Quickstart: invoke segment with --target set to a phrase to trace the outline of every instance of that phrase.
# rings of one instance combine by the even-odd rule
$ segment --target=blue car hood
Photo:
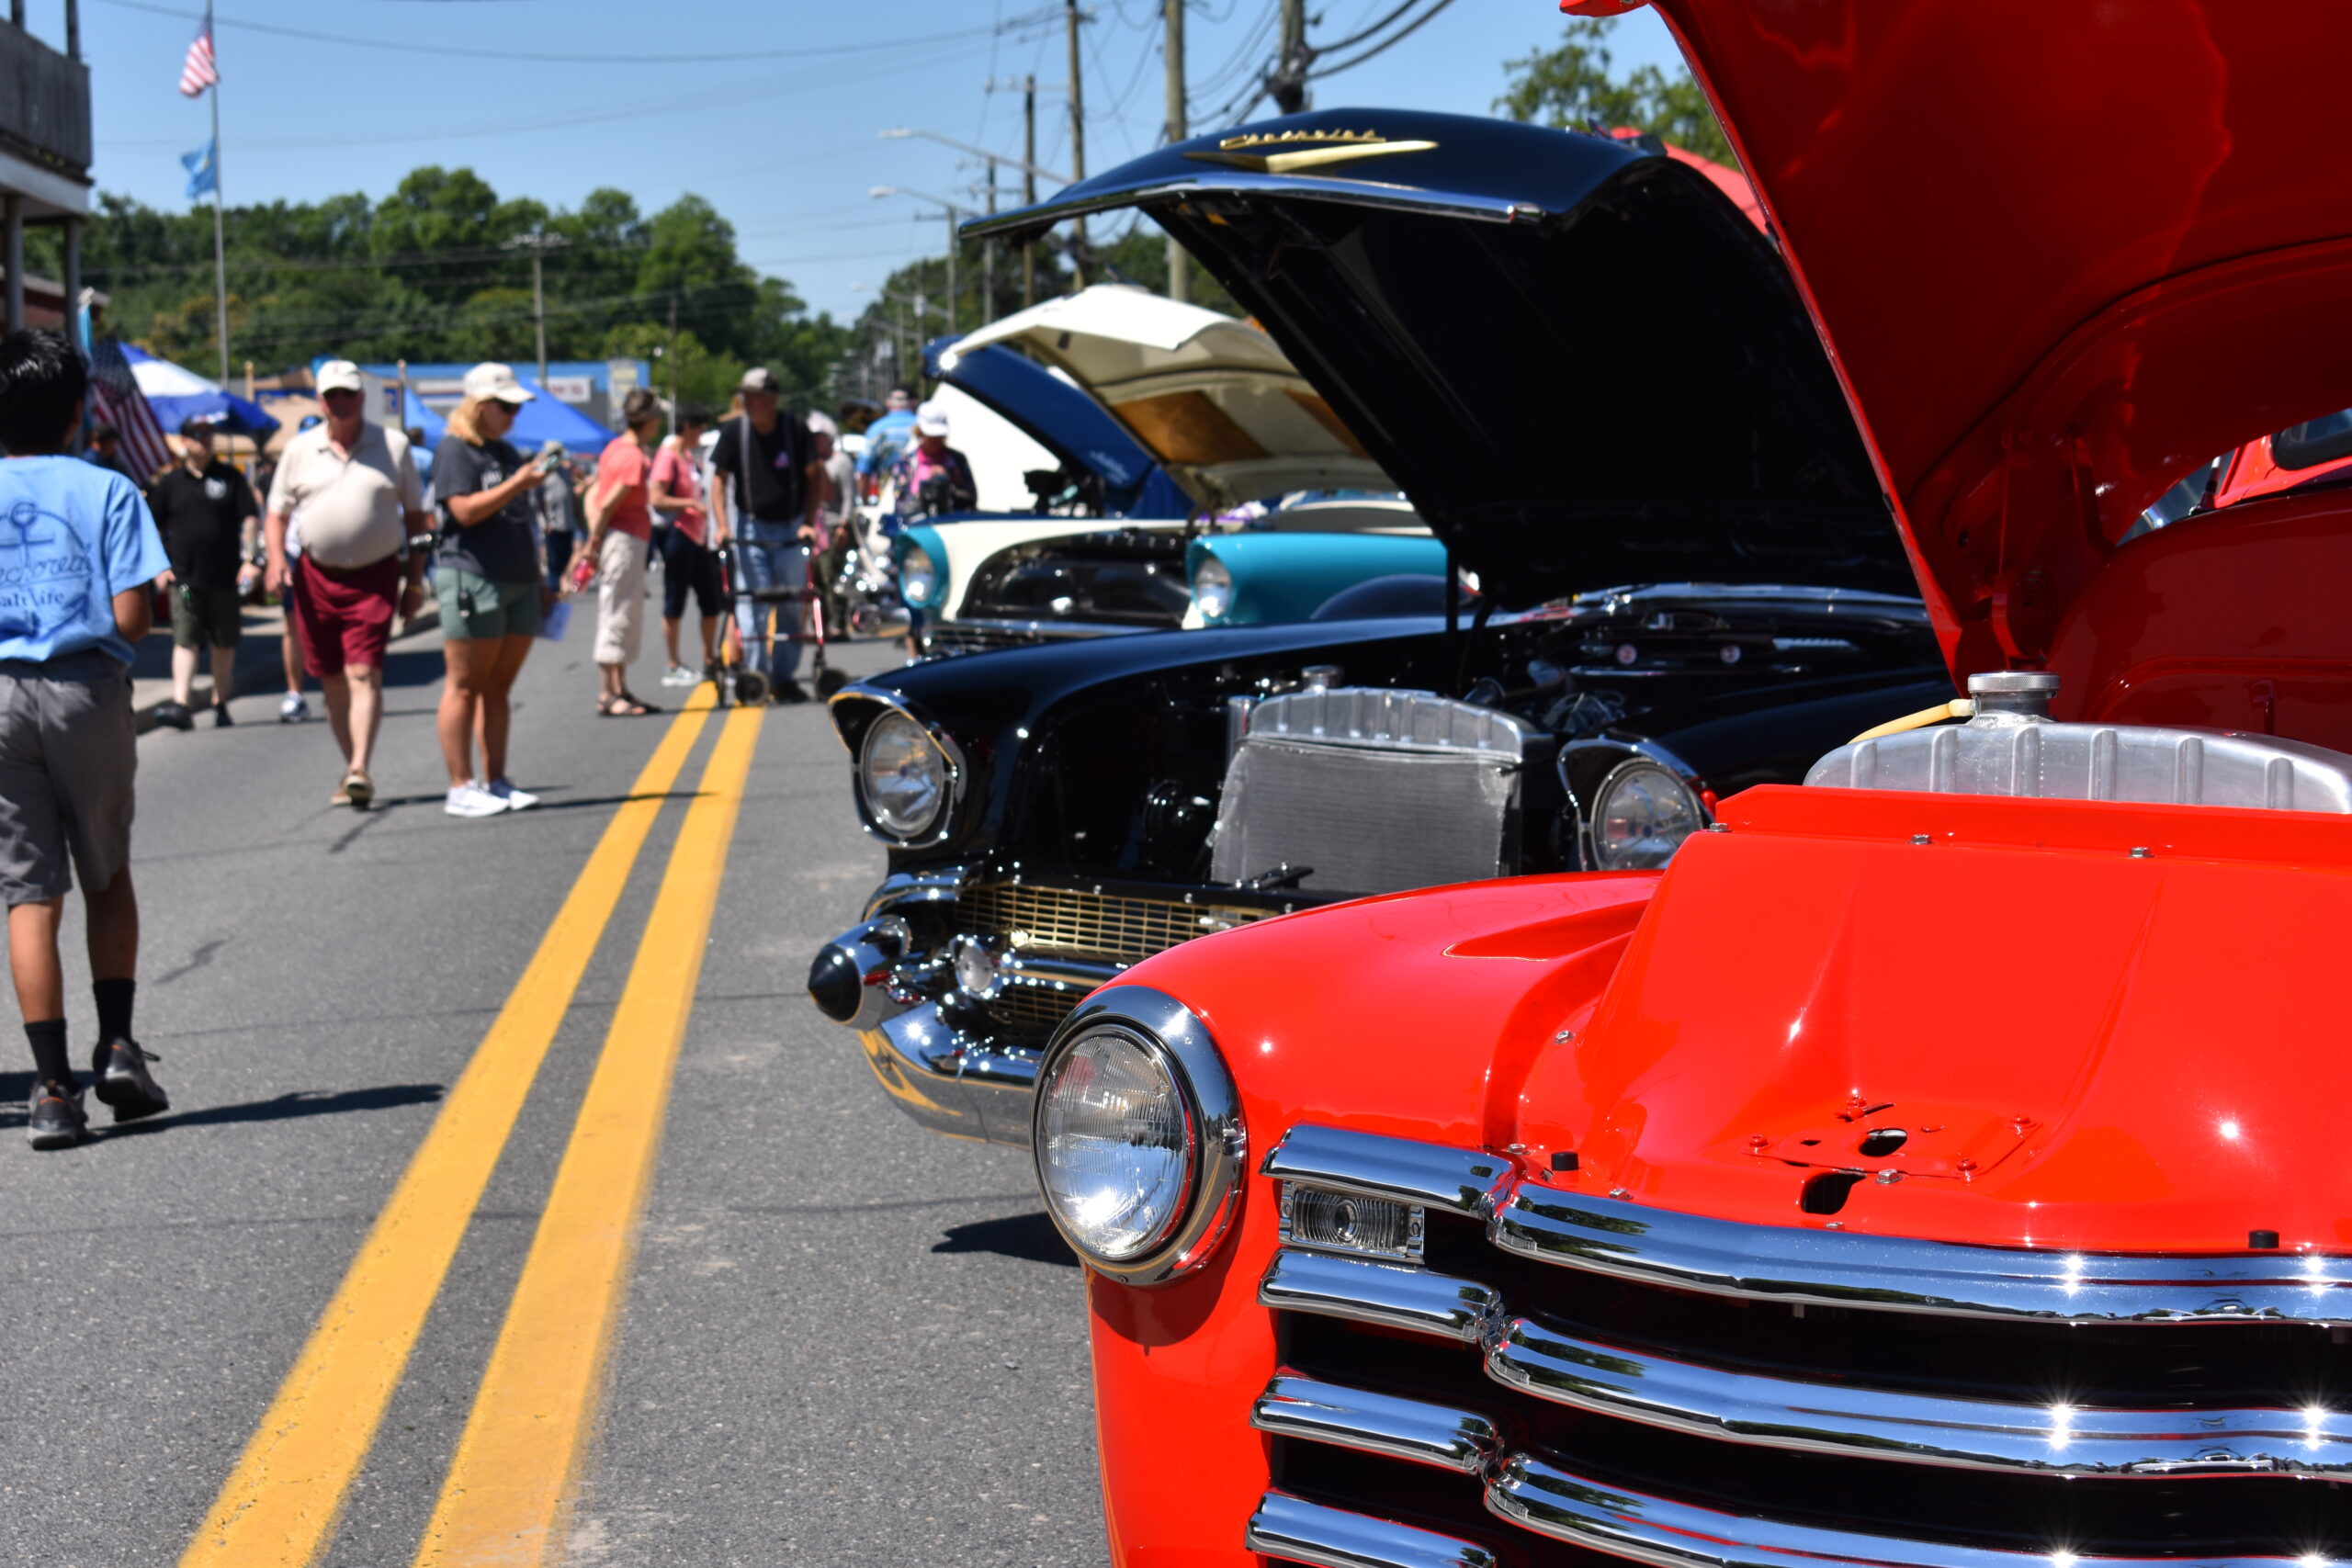
[[[932,378],[953,385],[1009,421],[1075,471],[1092,476],[1100,485],[1106,515],[1182,519],[1192,510],[1186,497],[1129,432],[1095,399],[1010,348],[996,347],[957,352],[957,335],[934,338],[924,349],[925,369]]]

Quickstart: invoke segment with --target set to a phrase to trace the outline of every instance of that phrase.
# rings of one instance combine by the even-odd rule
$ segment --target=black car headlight
[[[1626,761],[1610,773],[1596,793],[1590,820],[1590,840],[1595,861],[1601,870],[1651,869],[1664,866],[1686,838],[1706,827],[1707,814],[1697,794],[1669,769],[1646,759]]]
[[[1179,1001],[1149,987],[1114,985],[1089,998],[1059,1030],[1039,1077],[1033,1132],[1035,1167],[1051,1219],[1067,1241],[1095,1269],[1131,1285],[1157,1284],[1200,1265],[1214,1252],[1238,1208],[1246,1148],[1232,1082],[1204,1027]]]
[[[922,723],[894,708],[884,713],[867,728],[860,748],[856,787],[868,816],[883,832],[904,842],[919,839],[939,825],[947,808],[955,780],[955,766],[946,752]]]

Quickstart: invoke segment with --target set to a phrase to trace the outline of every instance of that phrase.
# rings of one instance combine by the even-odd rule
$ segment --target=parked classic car
[[[960,515],[910,527],[899,546],[902,584],[925,616],[924,649],[937,654],[1204,624],[1193,604],[1195,573],[1206,570],[1211,625],[1306,618],[1331,594],[1375,576],[1442,573],[1445,553],[1381,470],[1265,333],[1248,322],[1122,285],[1101,285],[1023,310],[963,337],[934,340],[925,354],[930,373],[999,412],[1061,457],[1060,469],[1033,476],[1037,509],[1025,514]],[[1075,526],[1071,518],[1116,515],[1114,526]],[[1148,477],[1120,485],[1114,471]]]
[[[1702,172],[1611,139],[1461,117],[1350,110],[1280,120],[1245,134],[1245,144],[1278,147],[1373,127],[1426,150],[1383,158],[1377,182],[1201,163],[1215,139],[1169,148],[1071,190],[1039,215],[1136,201],[1164,220],[1268,328],[1446,538],[1483,590],[1469,625],[1430,615],[1149,635],[919,665],[851,685],[832,704],[867,828],[890,846],[889,876],[811,967],[811,996],[857,1034],[881,1083],[910,1114],[939,1129],[1025,1145],[1040,1048],[1084,993],[1186,938],[1341,897],[1534,871],[1656,866],[1711,818],[1718,797],[1758,782],[1795,782],[1823,751],[1874,723],[1954,696],[1867,455],[1777,253]],[[1558,415],[1556,366],[1615,385],[1640,419]]]
[[[2352,1534],[2352,1186],[2339,1152],[2352,1061],[2339,1044],[2352,875],[2352,665],[2341,601],[2352,570],[2352,494],[2273,494],[2132,536],[2141,512],[2206,456],[2341,408],[2352,359],[2352,181],[2326,123],[2352,11],[2204,4],[2040,9],[2024,47],[2016,12],[1973,0],[1659,0],[1737,140],[1887,477],[1951,669],[1971,686],[1973,715],[1831,749],[1804,784],[1747,791],[1659,872],[1497,880],[1317,909],[1173,948],[1087,998],[1055,1040],[1037,1103],[1037,1160],[1051,1213],[1090,1266],[1088,1293],[1110,1557],[1124,1567],[1298,1562],[1385,1568],[1629,1561],[1664,1568],[2040,1568],[2341,1562]]]

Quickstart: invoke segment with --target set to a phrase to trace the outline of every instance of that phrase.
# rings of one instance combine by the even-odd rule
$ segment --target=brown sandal
[[[639,716],[657,711],[625,693],[617,696],[599,696],[596,711],[599,717],[620,716]]]

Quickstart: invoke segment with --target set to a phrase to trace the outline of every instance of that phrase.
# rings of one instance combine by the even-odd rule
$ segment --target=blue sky
[[[982,174],[946,147],[876,137],[900,124],[1017,153],[1021,98],[989,87],[1032,73],[1039,81],[1040,164],[1067,168],[1066,48],[1056,0],[891,0],[887,5],[729,0],[219,0],[224,186],[231,203],[360,190],[379,197],[417,164],[470,164],[500,191],[569,206],[599,184],[628,189],[649,211],[690,190],[707,197],[736,225],[747,260],[792,282],[814,307],[853,316],[894,265],[940,247],[940,219],[910,199],[870,197],[876,185],[965,197]],[[93,70],[98,186],[164,208],[186,206],[179,156],[207,138],[208,105],[180,96],[175,84],[202,0],[80,0],[85,55]],[[1314,88],[1316,103],[1487,112],[1504,80],[1504,62],[1557,39],[1561,22],[1547,0],[1456,0],[1403,44]],[[1153,145],[1163,117],[1158,0],[1089,0],[1095,18],[1084,29],[1088,166],[1100,170]],[[1214,112],[1269,54],[1274,0],[1193,0],[1187,43],[1198,116]],[[1343,37],[1391,8],[1394,0],[1310,0],[1310,37]],[[1665,29],[1646,12],[1619,25],[1619,65],[1674,58]],[[64,0],[29,0],[28,26],[52,43],[62,39]],[[253,30],[240,21],[328,35],[334,42]],[[574,63],[512,59],[521,51],[589,57]]]

